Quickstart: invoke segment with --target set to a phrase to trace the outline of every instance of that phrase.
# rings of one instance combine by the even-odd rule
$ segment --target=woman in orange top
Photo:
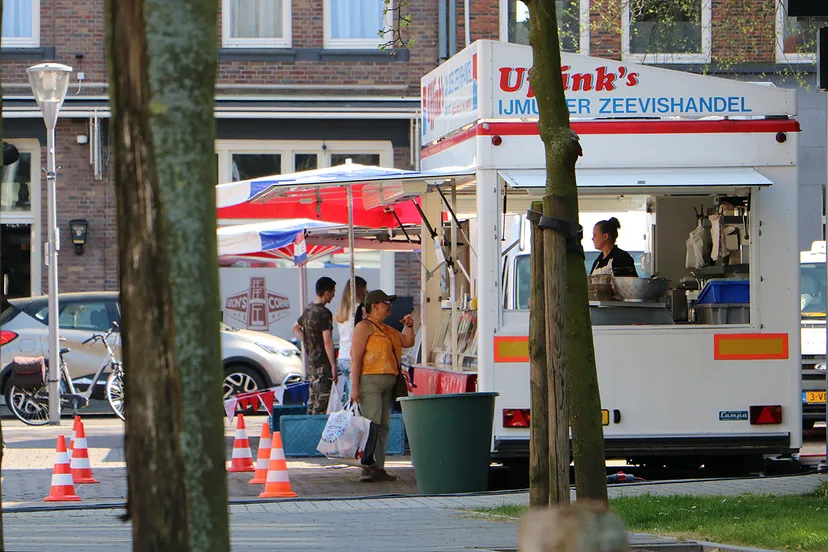
[[[357,311],[351,347],[351,400],[359,403],[362,416],[371,420],[371,429],[362,462],[362,482],[393,481],[397,478],[384,470],[385,454],[392,410],[392,393],[398,377],[402,372],[402,349],[413,346],[415,341],[412,316],[406,315],[402,321],[404,328],[402,333],[383,323],[391,313],[391,303],[397,297],[387,295],[381,289],[368,292],[362,306]]]

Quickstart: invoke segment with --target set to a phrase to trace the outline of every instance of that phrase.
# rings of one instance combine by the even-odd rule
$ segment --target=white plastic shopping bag
[[[337,381],[337,382],[332,388],[326,413],[329,414],[342,410],[344,406],[342,402],[342,398],[344,394],[345,378],[344,376],[340,376]]]
[[[330,414],[318,445],[317,450],[328,458],[345,459],[355,459],[361,456],[367,442],[370,428],[370,421],[360,415],[358,405],[350,402],[342,410]]]

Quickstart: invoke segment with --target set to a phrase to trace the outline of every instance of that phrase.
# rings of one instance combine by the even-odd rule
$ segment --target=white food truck
[[[791,455],[801,447],[801,413],[797,150],[796,91],[564,53],[561,67],[573,129],[579,134],[584,153],[576,166],[582,222],[595,223],[590,213],[633,213],[646,224],[640,275],[657,275],[670,281],[669,301],[591,301],[591,309],[607,456],[644,464],[690,466],[719,464],[753,466],[764,458]],[[544,148],[538,135],[536,102],[528,78],[533,56],[530,47],[479,40],[422,78],[422,169],[473,165],[476,171],[473,184],[440,184],[461,223],[470,219],[467,275],[459,273],[452,284],[476,297],[476,389],[498,392],[494,422],[493,455],[506,461],[528,455],[530,389],[528,354],[528,269],[517,268],[519,254],[528,252],[525,239],[516,244],[505,236],[510,215],[525,215],[531,201],[542,197],[546,178]],[[707,255],[701,262],[688,255],[687,240],[699,225],[706,231]],[[429,363],[437,340],[432,325],[424,339],[424,360]],[[440,210],[441,198],[426,192],[422,200],[426,214]],[[430,301],[425,308],[428,321],[441,317],[439,302]],[[425,250],[426,266],[435,252]]]

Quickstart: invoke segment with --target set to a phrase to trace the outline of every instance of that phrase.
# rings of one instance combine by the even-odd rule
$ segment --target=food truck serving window
[[[695,187],[689,194],[661,193],[642,195],[614,194],[610,195],[582,194],[579,198],[580,221],[584,229],[583,245],[585,250],[584,270],[587,275],[591,314],[594,325],[725,325],[750,323],[750,250],[759,233],[751,233],[750,214],[750,188],[722,187],[708,191]],[[522,251],[516,247],[506,255],[505,288],[507,309],[529,309],[531,283],[530,252],[527,245]],[[608,233],[612,243],[605,244]],[[612,265],[618,258],[620,268]]]

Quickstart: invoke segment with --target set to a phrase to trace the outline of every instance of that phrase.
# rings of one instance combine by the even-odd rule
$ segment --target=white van
[[[826,241],[814,241],[810,251],[804,251],[800,253],[801,269],[801,298],[802,382],[803,429],[813,428],[815,421],[824,421],[826,417],[826,331],[825,324],[826,302]]]

